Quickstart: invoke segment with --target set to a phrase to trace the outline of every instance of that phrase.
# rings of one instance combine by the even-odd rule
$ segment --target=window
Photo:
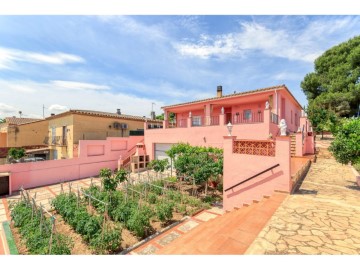
[[[193,116],[192,119],[192,126],[200,126],[202,125],[201,120],[201,116]]]
[[[244,114],[243,112],[244,116],[243,114],[244,120],[251,120],[251,115],[252,117],[251,110],[244,110]]]
[[[297,114],[298,113],[295,113],[295,123],[296,127],[298,124],[297,117],[298,119]]]

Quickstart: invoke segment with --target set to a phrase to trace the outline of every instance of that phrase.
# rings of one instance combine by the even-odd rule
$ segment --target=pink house
[[[314,140],[310,125],[301,106],[285,85],[281,85],[244,92],[223,95],[221,86],[217,86],[217,95],[211,98],[163,107],[165,119],[162,127],[157,128],[145,126],[145,149],[151,160],[167,158],[165,151],[178,142],[186,142],[192,145],[218,147],[224,149],[224,203],[224,208],[228,210],[256,200],[260,200],[264,195],[271,195],[275,190],[287,192],[291,192],[295,184],[293,163],[295,158],[314,153]],[[285,119],[286,125],[286,135],[280,133],[279,124],[281,119]],[[229,122],[232,127],[231,134],[229,134],[228,128]],[[173,120],[170,120],[170,114],[174,115]]]
[[[179,142],[187,142],[193,145],[211,146],[223,148],[224,141],[223,136],[228,133],[226,125],[230,122],[233,126],[232,133],[242,139],[249,139],[266,140],[270,137],[275,137],[280,135],[278,126],[280,119],[285,119],[287,126],[287,130],[289,134],[295,133],[300,126],[300,120],[302,108],[301,106],[285,85],[281,85],[244,92],[223,95],[221,86],[217,86],[217,95],[212,98],[194,101],[173,105],[163,107],[165,118],[162,129],[149,129],[145,126],[145,143],[147,152],[151,159],[164,157],[164,151],[171,147],[171,144]],[[173,122],[168,120],[171,112],[175,115]],[[269,109],[265,108],[267,103]]]

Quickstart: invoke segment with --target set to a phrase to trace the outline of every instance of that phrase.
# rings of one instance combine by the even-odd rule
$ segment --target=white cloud
[[[237,32],[220,35],[201,35],[198,41],[194,42],[184,42],[173,44],[181,55],[203,58],[216,57],[237,57],[245,55],[252,52],[260,52],[266,55],[307,62],[313,62],[328,46],[331,34],[337,31],[343,31],[347,29],[352,32],[353,27],[359,22],[359,18],[352,18],[347,17],[335,20],[324,20],[314,21],[310,23],[303,29],[291,33],[281,29],[272,29],[258,23],[254,22],[241,23],[241,30]]]
[[[166,39],[167,37],[161,26],[157,25],[147,25],[139,22],[132,18],[128,16],[97,16],[102,22],[110,24],[116,28],[120,31],[125,33],[138,35],[146,37],[148,39]]]
[[[52,85],[57,87],[70,89],[85,90],[109,90],[112,89],[108,86],[104,85],[100,85],[87,83],[71,81],[67,81],[55,80],[56,81],[51,81],[51,83]]]
[[[13,106],[2,103],[0,103],[0,113],[3,114],[9,114],[14,113],[16,112],[17,114],[17,109],[14,107]]]
[[[87,89],[79,89],[76,91],[70,88],[64,88],[51,82],[45,83],[41,83],[33,81],[19,81],[13,82],[0,79],[0,89],[1,101],[5,104],[11,104],[20,108],[0,106],[0,113],[2,108],[6,110],[2,113],[6,116],[11,116],[19,110],[23,111],[23,115],[42,115],[43,104],[45,107],[45,118],[52,113],[57,113],[73,109],[82,109],[95,110],[109,112],[116,112],[116,108],[120,108],[123,114],[143,116],[150,116],[151,106],[152,102],[156,104],[154,108],[157,114],[163,112],[159,109],[165,105],[162,101],[151,98],[145,98],[134,96],[128,91],[113,93],[109,91],[90,91]],[[32,89],[36,89],[36,92],[26,95],[20,92],[10,91],[12,83],[21,86],[25,86]]]
[[[33,52],[0,47],[0,69],[12,69],[14,64],[17,62],[27,62],[39,64],[47,64],[62,65],[72,63],[82,63],[86,61],[81,57],[76,55],[63,53],[62,52],[48,53],[49,54],[43,53]]]
[[[51,112],[57,112],[55,113],[63,112],[69,110],[67,106],[65,106],[57,104],[53,104],[49,106],[48,110]]]

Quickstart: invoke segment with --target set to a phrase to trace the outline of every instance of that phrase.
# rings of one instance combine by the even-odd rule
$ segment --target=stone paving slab
[[[354,177],[349,166],[338,164],[328,151],[324,145],[320,150],[320,153],[316,163],[313,163],[299,190],[287,198],[279,208],[246,252],[246,254],[307,254],[311,255],[330,254],[360,254],[360,190],[355,187],[355,182]]]
[[[185,233],[186,232],[187,232],[191,230],[197,226],[199,225],[199,223],[193,220],[188,220],[190,221],[184,222],[186,223],[177,228],[179,230]]]
[[[151,245],[149,245],[145,248],[140,251],[135,253],[134,251],[133,254],[144,255],[149,255],[153,254],[158,250],[160,249],[156,247],[155,246],[150,244]]]
[[[157,241],[156,242],[162,246],[164,246],[170,243],[176,239],[180,236],[180,234],[174,231],[161,238]]]
[[[196,219],[202,221],[208,221],[212,219],[217,217],[218,215],[207,212],[204,212],[200,213],[201,214],[195,216]]]

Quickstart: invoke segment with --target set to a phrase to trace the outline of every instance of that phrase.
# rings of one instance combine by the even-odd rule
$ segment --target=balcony
[[[166,120],[165,123],[165,128],[186,128],[187,126],[187,119],[181,119],[177,121],[171,120]]]
[[[62,136],[53,136],[51,137],[45,137],[44,142],[44,144],[56,146],[67,146],[67,142],[66,137]]]
[[[237,114],[233,115],[232,122],[233,126],[235,124],[247,124],[256,123],[260,123],[264,122],[264,120],[263,113],[259,112],[257,113],[239,114]]]
[[[219,125],[220,121],[219,120],[219,115],[215,115],[217,116],[199,117],[196,116],[192,117],[191,121],[191,125],[192,127],[207,126],[214,126]]]

